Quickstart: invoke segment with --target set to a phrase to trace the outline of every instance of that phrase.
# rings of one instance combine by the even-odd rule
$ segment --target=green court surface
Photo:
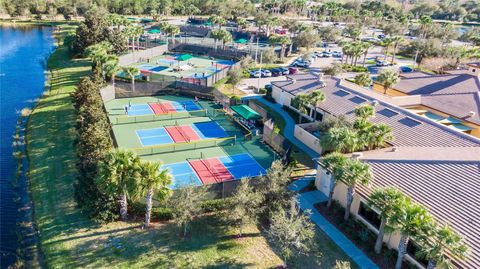
[[[206,78],[213,75],[217,71],[221,70],[233,64],[233,62],[226,60],[207,57],[201,57],[188,54],[166,54],[157,56],[151,58],[134,64],[131,66],[135,66],[145,74],[149,74],[151,82],[157,79],[160,79],[165,76],[169,76],[179,78]],[[118,75],[122,77],[122,74]]]
[[[129,105],[133,107],[153,103],[176,102],[192,102],[192,98],[176,96],[157,96],[153,97],[143,97],[116,99],[105,103],[112,126],[113,132],[119,148],[132,150],[145,159],[155,161],[160,161],[164,164],[178,163],[193,159],[219,157],[247,153],[253,157],[263,168],[268,169],[271,165],[274,157],[271,149],[259,141],[261,137],[254,137],[228,117],[212,102],[203,100],[199,102],[200,111],[181,112],[155,116],[151,115],[131,116],[125,115],[124,107]],[[228,136],[216,139],[205,139],[196,141],[147,146],[143,145],[137,131],[188,125],[211,122],[218,124]]]

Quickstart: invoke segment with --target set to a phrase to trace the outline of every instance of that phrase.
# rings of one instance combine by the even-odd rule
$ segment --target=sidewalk
[[[315,208],[314,204],[327,201],[328,197],[321,192],[317,190],[298,194],[299,207],[304,211],[309,209],[311,213],[310,219],[338,245],[361,269],[379,269],[379,267],[373,262],[359,249],[340,231],[320,214]],[[294,182],[288,188],[295,191],[301,189],[301,186],[309,185],[308,180],[300,180],[298,183]]]
[[[303,151],[307,154],[312,158],[318,158],[320,155],[316,152],[304,144],[294,136],[294,132],[295,124],[294,120],[291,117],[285,110],[283,110],[281,105],[276,103],[272,103],[266,100],[261,96],[255,96],[248,99],[255,99],[263,104],[268,106],[274,110],[282,116],[286,122],[285,131],[284,129],[283,135],[294,145]]]

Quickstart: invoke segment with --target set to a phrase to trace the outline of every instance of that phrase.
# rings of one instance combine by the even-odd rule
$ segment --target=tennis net
[[[176,112],[156,115],[156,114],[143,115],[133,116],[124,115],[116,116],[110,116],[110,122],[114,125],[137,123],[156,121],[169,120],[186,118],[195,117],[205,117],[205,110],[195,110],[197,111],[192,111]]]
[[[196,141],[188,142],[183,142],[161,145],[145,147],[135,148],[132,149],[136,154],[141,156],[144,155],[150,155],[168,153],[182,151],[193,150],[212,147],[227,146],[231,146],[235,144],[236,140],[235,135],[230,137],[221,138],[215,139],[205,139]]]

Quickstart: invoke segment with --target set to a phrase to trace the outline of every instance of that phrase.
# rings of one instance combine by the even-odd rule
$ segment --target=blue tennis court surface
[[[245,153],[246,154],[241,154],[222,157],[219,158],[220,160],[228,170],[232,174],[235,179],[239,179],[243,177],[253,177],[261,175],[265,175],[266,173],[265,169],[259,165],[257,161],[251,156]]]
[[[234,63],[233,61],[227,60],[220,60],[216,61],[217,64],[228,65],[233,65]]]
[[[172,106],[177,110],[175,111],[196,111],[201,110],[200,106],[198,105],[193,101],[177,102],[173,101],[171,102]]]
[[[157,66],[155,67],[150,69],[150,71],[157,72],[159,72],[169,68],[170,67],[162,66]]]
[[[168,133],[167,133],[166,129],[162,127],[162,128],[139,130],[136,131],[139,138],[143,146],[148,146],[164,144],[169,144],[174,143],[172,139]]]
[[[164,169],[169,169],[171,174],[173,178],[172,184],[170,186],[171,189],[178,189],[190,185],[201,186],[202,183],[188,163],[189,162],[183,162],[179,163],[169,164],[161,166]]]
[[[228,135],[222,127],[217,124],[219,123],[213,122],[202,122],[200,123],[196,123],[192,124],[192,128],[197,132],[200,137],[200,138],[204,139],[217,138],[227,137]]]
[[[156,67],[153,65],[148,65],[144,64],[146,65],[141,65],[137,67],[141,70],[152,70],[150,69],[154,68]]]
[[[149,105],[147,104],[133,104],[128,110],[128,115],[130,116],[134,116],[149,115],[154,114]]]
[[[159,62],[167,64],[174,64],[178,62],[175,60],[164,59],[160,59]]]

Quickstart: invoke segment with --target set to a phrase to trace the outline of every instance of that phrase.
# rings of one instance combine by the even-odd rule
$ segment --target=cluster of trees
[[[387,141],[392,141],[393,137],[391,127],[383,123],[375,124],[371,123],[369,119],[375,116],[375,108],[370,105],[362,105],[355,109],[356,118],[352,125],[346,121],[336,122],[330,126],[325,126],[326,131],[321,135],[320,142],[324,152],[332,151],[344,153],[348,153],[356,151],[370,150],[383,147],[387,144]]]
[[[77,203],[84,213],[93,219],[102,222],[110,221],[117,218],[115,198],[109,195],[102,193],[95,182],[99,169],[98,165],[105,157],[105,155],[113,146],[109,131],[109,123],[105,112],[103,106],[99,91],[101,83],[89,77],[84,77],[80,81],[75,92],[72,96],[76,113],[76,124],[77,134],[76,147],[77,161],[76,165],[78,170],[77,181],[75,188],[75,195]]]
[[[146,211],[144,227],[149,227],[151,218],[152,200],[155,193],[158,201],[162,202],[166,200],[172,192],[168,186],[171,184],[171,176],[168,170],[164,169],[160,169],[161,164],[157,162],[143,161],[131,151],[114,150],[107,153],[99,164],[99,172],[95,182],[101,192],[110,197],[116,197],[118,202],[119,214],[123,221],[127,220],[128,208],[128,201],[137,199],[143,196],[146,202]]]

